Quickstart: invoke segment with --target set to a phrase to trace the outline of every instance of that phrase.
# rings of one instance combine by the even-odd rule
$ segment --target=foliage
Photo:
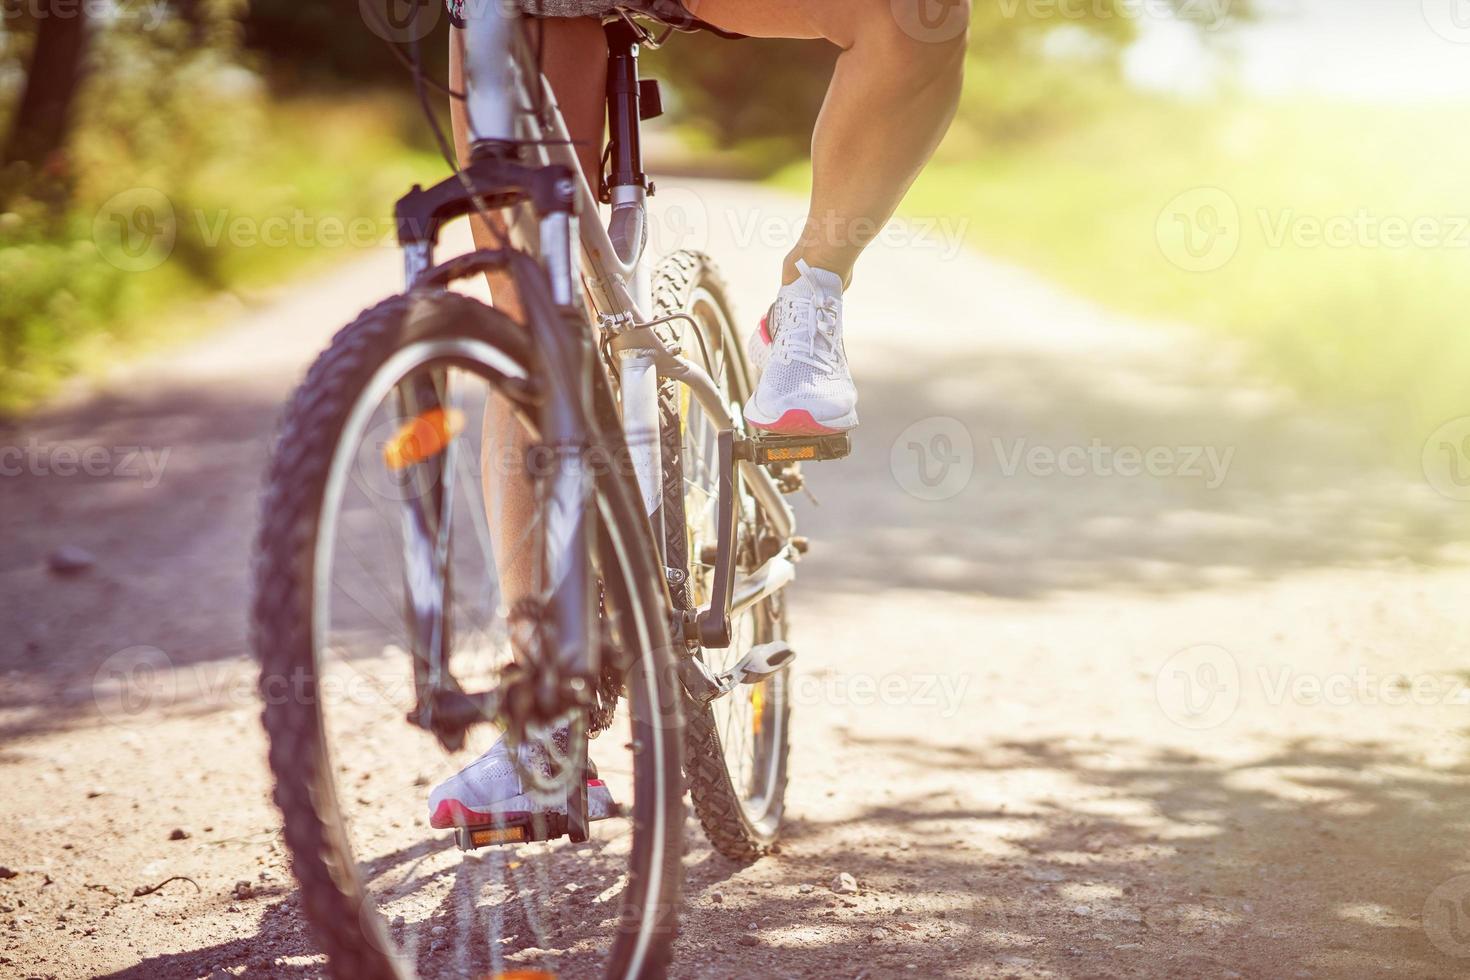
[[[1094,92],[1101,110],[1035,140],[993,147],[980,157],[949,152],[919,180],[905,206],[913,213],[963,216],[974,245],[1027,264],[1117,309],[1204,326],[1242,340],[1266,371],[1319,401],[1376,413],[1386,438],[1414,452],[1434,427],[1467,411],[1463,379],[1470,374],[1470,333],[1463,328],[1463,310],[1470,305],[1470,227],[1464,217],[1462,168],[1470,138],[1442,122],[1456,107],[1388,108],[1313,102],[1283,103],[1230,98],[1196,104],[1149,98],[1102,85]],[[1204,207],[1214,207],[1239,243],[1194,268],[1174,237],[1180,204],[1191,229],[1204,234]]]
[[[970,25],[965,97],[951,147],[987,145],[997,139],[1021,139],[1064,123],[1093,104],[1091,87],[1114,71],[1117,53],[1137,34],[1139,10],[1162,10],[1157,0],[992,0],[976,3]],[[669,79],[676,89],[675,119],[716,146],[755,148],[757,161],[771,170],[804,156],[838,49],[824,41],[725,40],[708,33],[678,36],[645,59],[652,73]],[[1224,23],[1251,17],[1252,9],[1245,0],[1164,0],[1183,20],[1211,33]],[[1089,63],[1080,72],[1075,60],[1054,60],[1043,55],[1043,43],[1060,32],[1079,36],[1075,48],[1088,53]]]
[[[404,147],[409,111],[401,101],[361,96],[281,103],[271,100],[258,76],[239,64],[237,5],[231,0],[199,0],[186,17],[174,14],[159,24],[126,18],[97,26],[71,145],[76,183],[69,207],[57,213],[49,200],[11,194],[0,221],[0,411],[17,409],[43,394],[61,377],[174,329],[187,302],[220,290],[264,283],[349,246],[322,231],[329,219],[334,230],[355,216],[371,215],[386,234],[388,207],[403,185],[433,172],[431,160]],[[111,235],[162,235],[167,251],[135,261]],[[258,240],[266,221],[291,222],[289,234],[268,244]]]
[[[443,0],[372,0],[360,3],[304,3],[299,0],[250,0],[242,22],[244,46],[259,59],[277,89],[291,92],[382,85],[402,86],[409,77],[390,50],[384,35],[397,39],[406,54],[410,39],[417,37],[422,61],[432,77],[446,77],[448,18]],[[394,24],[407,25],[396,30]]]

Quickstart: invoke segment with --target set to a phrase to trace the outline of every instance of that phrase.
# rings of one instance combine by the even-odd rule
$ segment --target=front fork
[[[584,316],[581,282],[576,265],[578,226],[572,177],[563,167],[539,170],[525,217],[535,214],[539,264],[520,253],[506,253],[502,260],[515,277],[546,372],[561,395],[545,399],[539,421],[540,441],[527,458],[527,478],[533,483],[541,522],[536,569],[537,628],[522,698],[504,708],[547,722],[594,689],[600,672],[593,551],[593,473],[586,459],[592,440],[586,408],[591,402],[592,347],[584,329],[574,329]],[[447,546],[452,509],[454,439],[444,453],[412,466],[413,493],[403,503],[405,582],[421,712],[432,711],[435,699],[454,684],[445,664],[449,619]],[[432,244],[440,213],[446,210],[440,188],[414,192],[437,210],[427,222],[400,222],[412,235],[404,244],[405,274],[410,295],[437,288]],[[410,421],[442,409],[443,369],[404,379],[396,394],[401,413]],[[448,744],[462,737],[463,727],[421,720]],[[507,160],[506,172],[522,176],[528,171]],[[412,196],[399,206],[405,213],[418,204]],[[496,161],[486,160],[482,169],[497,167]]]

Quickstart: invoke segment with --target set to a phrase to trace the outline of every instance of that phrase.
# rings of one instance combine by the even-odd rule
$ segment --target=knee
[[[957,89],[962,77],[971,11],[971,0],[871,0],[866,3],[853,5],[863,10],[855,31],[854,46],[864,48],[865,57],[878,59],[897,76],[927,84],[951,84]]]

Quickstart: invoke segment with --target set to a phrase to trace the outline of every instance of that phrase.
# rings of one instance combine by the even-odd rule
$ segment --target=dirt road
[[[789,837],[781,854],[744,869],[713,856],[691,821],[686,924],[678,976],[1436,977],[1470,970],[1470,758],[1467,754],[1466,505],[1379,463],[1354,424],[1306,408],[1242,370],[1232,352],[1183,328],[1140,326],[1066,296],[1032,275],[950,247],[941,232],[910,227],[865,257],[849,301],[848,335],[865,418],[852,460],[811,476],[820,507],[800,506],[814,548],[796,588],[794,634],[799,653]],[[398,282],[397,257],[385,249],[233,317],[202,344],[142,363],[3,435],[8,475],[0,480],[0,865],[0,975],[78,977],[314,976],[323,967],[298,912],[267,786],[244,633],[247,548],[267,439],[286,392],[331,331]],[[656,246],[704,245],[721,258],[750,318],[764,305],[798,202],[741,185],[709,183],[662,195]],[[107,687],[109,657],[155,658],[166,695],[120,709]],[[70,578],[47,572],[47,557],[64,544],[90,550],[96,566]],[[845,870],[861,893],[838,897],[828,886]]]

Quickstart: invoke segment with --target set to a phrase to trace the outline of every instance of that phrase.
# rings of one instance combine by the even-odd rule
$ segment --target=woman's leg
[[[496,555],[504,602],[509,606],[531,592],[537,538],[526,534],[536,516],[531,482],[522,464],[528,447],[524,431],[503,401],[493,398],[487,402],[481,456],[482,485],[485,492],[485,506],[497,547],[514,549]],[[582,142],[577,151],[584,171],[594,180],[600,160],[605,114],[606,41],[599,23],[595,18],[544,19],[543,68],[552,85],[572,139]],[[523,313],[510,276],[504,273],[486,273],[494,305],[518,320]],[[462,164],[468,162],[468,126],[464,102],[452,100],[451,115],[456,151]],[[495,235],[477,215],[470,218],[477,247],[490,247],[507,233],[504,221],[494,215]],[[458,29],[451,36],[450,86],[463,92],[463,37]]]
[[[543,70],[552,86],[572,139],[579,142],[577,153],[585,175],[595,184],[600,161],[605,119],[605,85],[607,49],[602,27],[596,18],[549,18],[538,21],[534,28],[546,31],[542,45]],[[495,305],[518,319],[521,311],[509,276],[499,273],[486,274]],[[468,164],[468,113],[462,100],[452,99],[451,118],[456,152],[462,165]],[[451,89],[463,92],[463,31],[451,29],[449,79]],[[492,247],[496,238],[477,215],[470,218],[477,247]],[[495,231],[502,237],[505,233],[504,221],[495,220]]]
[[[783,283],[797,279],[796,260],[834,272],[847,283],[861,250],[879,233],[947,130],[959,102],[966,37],[960,18],[968,22],[968,0],[939,0],[946,29],[924,31],[916,17],[913,24],[901,24],[893,0],[684,0],[691,11],[716,27],[756,37],[823,38],[842,48],[813,134],[813,190],[805,231],[785,262]],[[918,7],[930,0],[904,0]]]

